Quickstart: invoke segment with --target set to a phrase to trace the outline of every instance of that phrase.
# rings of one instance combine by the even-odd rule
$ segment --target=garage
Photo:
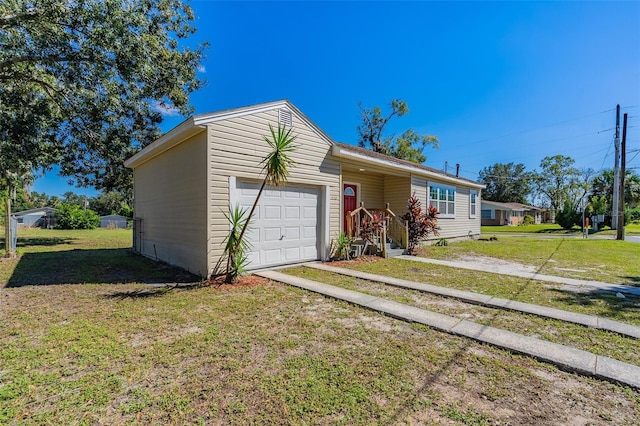
[[[319,228],[318,224],[320,192],[319,188],[313,187],[287,185],[277,189],[267,187],[263,192],[257,209],[254,213],[249,230],[246,235],[250,244],[248,255],[249,264],[247,269],[254,269],[276,265],[315,260],[319,258],[318,241]],[[235,202],[245,209],[249,210],[253,204],[260,188],[261,182],[255,182],[238,180],[236,188]]]

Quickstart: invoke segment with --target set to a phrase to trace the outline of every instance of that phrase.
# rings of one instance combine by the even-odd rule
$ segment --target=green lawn
[[[17,251],[20,258],[17,262],[0,262],[0,282],[10,287],[29,285],[91,283],[160,283],[177,281],[182,282],[191,282],[197,278],[185,273],[176,275],[176,270],[160,266],[156,262],[131,254],[132,231],[119,229],[71,230],[19,229]]]
[[[565,322],[512,311],[483,307],[423,292],[401,288],[306,267],[299,267],[285,270],[289,274],[393,300],[398,302],[448,315],[574,347],[640,366],[640,340]],[[509,299],[550,306],[570,311],[603,316],[640,326],[640,297],[621,300],[612,295],[595,296],[586,294],[572,296],[567,292],[561,291],[560,286],[550,287],[542,283],[512,278],[496,280],[495,275],[461,270],[420,263],[415,265],[405,260],[396,259],[382,260],[362,264],[357,262],[347,263],[348,268],[419,282],[476,291]]]
[[[534,225],[508,226],[481,226],[481,234],[504,233],[526,233],[549,234],[568,235],[581,233],[579,228],[570,230],[566,230],[556,224],[536,224]]]
[[[525,233],[555,235],[581,235],[581,231],[580,227],[575,227],[570,230],[566,230],[556,224],[537,224],[533,225],[507,226],[481,226],[481,232],[484,236],[503,233]],[[640,224],[628,224],[625,230],[626,235],[640,235]],[[615,230],[610,230],[608,227],[603,230],[596,233],[591,232],[591,235],[615,235],[617,231]]]
[[[596,239],[555,238],[551,239],[525,238],[498,236],[497,241],[470,240],[453,243],[445,247],[429,247],[423,250],[423,256],[441,259],[453,259],[469,256],[485,256],[517,262],[537,267],[538,273],[553,275],[631,285],[640,285],[640,244],[631,242]]]
[[[163,290],[140,283],[186,281],[186,274],[129,253],[131,231],[29,231],[21,233],[18,259],[1,261],[0,306],[0,425],[82,424],[334,424],[357,425],[384,424],[563,424],[582,418],[585,423],[635,424],[640,415],[640,391],[559,370],[549,365],[469,340],[389,318],[367,310],[280,284],[254,278],[251,285],[224,287],[195,285]],[[616,353],[614,336],[586,335],[581,329],[574,338],[583,345],[589,338],[602,352],[633,360],[634,346],[621,339]],[[527,319],[527,327],[558,339],[571,339],[570,333],[559,325]],[[449,270],[427,272],[453,282],[463,281]],[[367,270],[381,272],[398,261],[375,261]],[[414,294],[389,294],[421,305],[428,303]],[[625,305],[610,306],[631,321],[633,310]],[[479,321],[491,322],[491,312],[473,311]],[[514,283],[504,291],[516,293],[528,283]],[[451,314],[464,315],[457,304],[448,306]],[[502,316],[496,319],[508,325],[515,320]],[[484,278],[476,283],[480,287],[490,279]]]

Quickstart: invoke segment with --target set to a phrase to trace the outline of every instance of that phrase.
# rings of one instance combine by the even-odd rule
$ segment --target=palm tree
[[[231,262],[242,257],[238,255],[238,251],[244,243],[243,238],[251,220],[263,191],[267,184],[277,187],[285,183],[289,175],[289,170],[295,163],[288,155],[295,150],[294,142],[297,136],[291,134],[292,128],[286,129],[284,125],[278,124],[277,130],[269,123],[270,137],[263,136],[264,141],[270,146],[271,152],[259,163],[263,165],[265,177],[258,193],[235,244],[227,253],[227,260],[226,283],[231,283],[237,281],[238,271]]]

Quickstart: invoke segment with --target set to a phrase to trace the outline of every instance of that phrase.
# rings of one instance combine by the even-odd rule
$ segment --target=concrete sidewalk
[[[476,271],[507,275],[536,280],[541,281],[563,284],[567,286],[575,287],[580,290],[596,290],[612,292],[618,292],[640,296],[640,287],[635,287],[589,280],[583,280],[540,274],[536,272],[529,272],[521,270],[517,270],[507,265],[492,265],[481,262],[459,261],[449,261],[404,255],[395,258],[398,259],[439,265]]]
[[[640,389],[640,367],[622,362],[585,351],[499,329],[409,306],[389,300],[273,271],[263,271],[255,274],[260,276],[368,308],[405,321],[419,323],[448,333],[462,336],[546,361],[565,369],[611,381],[617,382]]]
[[[421,291],[461,300],[465,302],[494,308],[511,310],[564,321],[590,327],[609,331],[635,338],[640,339],[640,327],[604,318],[567,311],[554,308],[520,302],[477,293],[420,283],[342,268],[338,268],[320,263],[311,263],[304,266],[334,273],[386,284],[398,287]]]

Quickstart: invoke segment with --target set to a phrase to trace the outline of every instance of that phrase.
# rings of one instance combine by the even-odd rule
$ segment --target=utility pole
[[[624,240],[624,204],[625,183],[626,161],[626,144],[627,122],[627,114],[625,112],[623,122],[623,131],[621,151],[620,181],[618,210],[617,215],[618,217],[617,240]]]
[[[614,145],[615,145],[614,172],[613,193],[612,214],[612,229],[618,229],[619,194],[620,181],[620,169],[619,171],[620,163],[620,105],[618,104],[616,108],[616,129]]]

